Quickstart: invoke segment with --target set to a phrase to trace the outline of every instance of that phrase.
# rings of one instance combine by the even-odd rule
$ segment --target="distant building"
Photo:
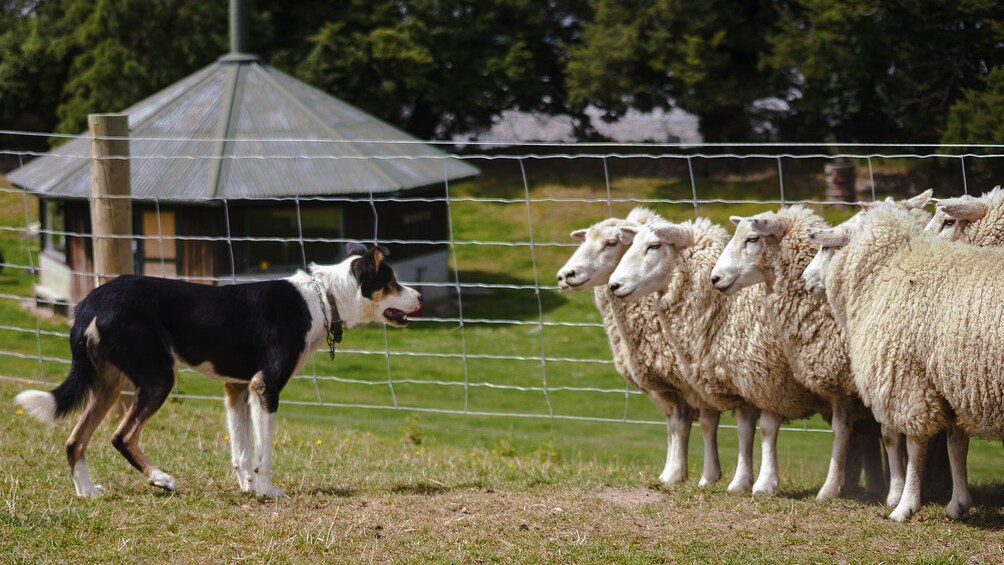
[[[608,140],[619,142],[700,143],[704,140],[700,133],[698,117],[680,109],[669,111],[658,109],[645,113],[633,109],[614,122],[603,122],[601,110],[590,106],[585,110],[597,132]],[[550,115],[509,110],[502,113],[491,128],[487,130],[454,138],[459,142],[475,139],[481,142],[497,142],[499,146],[534,141],[563,143],[577,141],[574,135],[574,126],[572,118],[566,115]]]
[[[235,52],[125,110],[131,129],[131,187],[134,203],[135,263],[137,273],[221,284],[250,277],[266,278],[290,273],[307,262],[329,263],[341,259],[343,244],[315,240],[340,239],[387,242],[400,279],[415,282],[443,282],[449,280],[446,244],[407,243],[414,240],[443,242],[448,239],[445,181],[477,175],[478,170],[345,103],[267,65],[254,56]],[[77,303],[94,285],[89,199],[89,140],[79,137],[7,175],[11,183],[40,197],[43,234],[38,295],[50,300]],[[239,158],[263,155],[289,156],[275,159]]]

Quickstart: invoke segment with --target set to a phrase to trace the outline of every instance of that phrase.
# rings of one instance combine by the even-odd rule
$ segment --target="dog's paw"
[[[149,480],[150,484],[164,489],[168,491],[176,491],[177,487],[175,479],[171,476],[159,470],[156,470],[151,473]]]
[[[102,486],[98,485],[93,485],[88,488],[84,489],[78,489],[77,496],[83,498],[92,497],[96,497],[100,496],[104,494],[105,490]]]
[[[254,489],[257,496],[263,498],[282,498],[286,496],[284,491],[270,484],[266,485],[260,485],[256,484]]]

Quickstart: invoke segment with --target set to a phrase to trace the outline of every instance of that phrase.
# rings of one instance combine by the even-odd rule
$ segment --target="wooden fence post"
[[[128,116],[119,114],[92,114],[87,117],[91,139],[91,194],[90,207],[92,224],[94,263],[96,284],[100,285],[120,274],[130,274],[134,273],[133,242],[131,236],[133,235],[130,176]],[[111,137],[120,139],[106,139]]]

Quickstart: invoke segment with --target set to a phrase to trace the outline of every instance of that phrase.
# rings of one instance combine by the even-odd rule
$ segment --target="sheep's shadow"
[[[969,526],[981,529],[996,531],[1004,529],[1004,483],[995,482],[971,487],[971,492],[975,506],[971,512],[971,518],[965,522]]]

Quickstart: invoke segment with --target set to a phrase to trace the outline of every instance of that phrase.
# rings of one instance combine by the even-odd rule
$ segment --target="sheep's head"
[[[931,199],[937,208],[934,215],[925,228],[925,231],[936,234],[938,238],[951,241],[955,241],[963,238],[970,224],[977,222],[986,216],[989,207],[979,199],[967,195],[960,197],[937,200]]]
[[[638,300],[646,295],[666,288],[674,270],[679,256],[679,250],[692,244],[692,233],[682,226],[668,222],[659,222],[649,225],[624,227],[621,231],[621,240],[630,245],[616,269],[610,277],[609,286],[612,293],[618,298],[630,301]]]
[[[582,243],[568,261],[557,273],[558,286],[564,291],[577,291],[607,284],[610,276],[629,246],[621,238],[621,229],[626,223],[623,219],[610,218],[588,228],[574,231],[570,235]]]
[[[711,273],[711,282],[717,290],[726,294],[731,294],[743,288],[765,282],[768,270],[772,268],[769,262],[769,255],[772,249],[776,249],[779,241],[787,234],[788,226],[778,218],[775,212],[766,212],[750,217],[731,216],[730,220],[736,227],[735,233],[716,263]]]
[[[819,250],[802,274],[808,291],[815,294],[823,294],[825,290],[825,280],[832,258],[850,242],[855,217],[835,228],[808,228],[806,232],[809,240],[819,246]]]

